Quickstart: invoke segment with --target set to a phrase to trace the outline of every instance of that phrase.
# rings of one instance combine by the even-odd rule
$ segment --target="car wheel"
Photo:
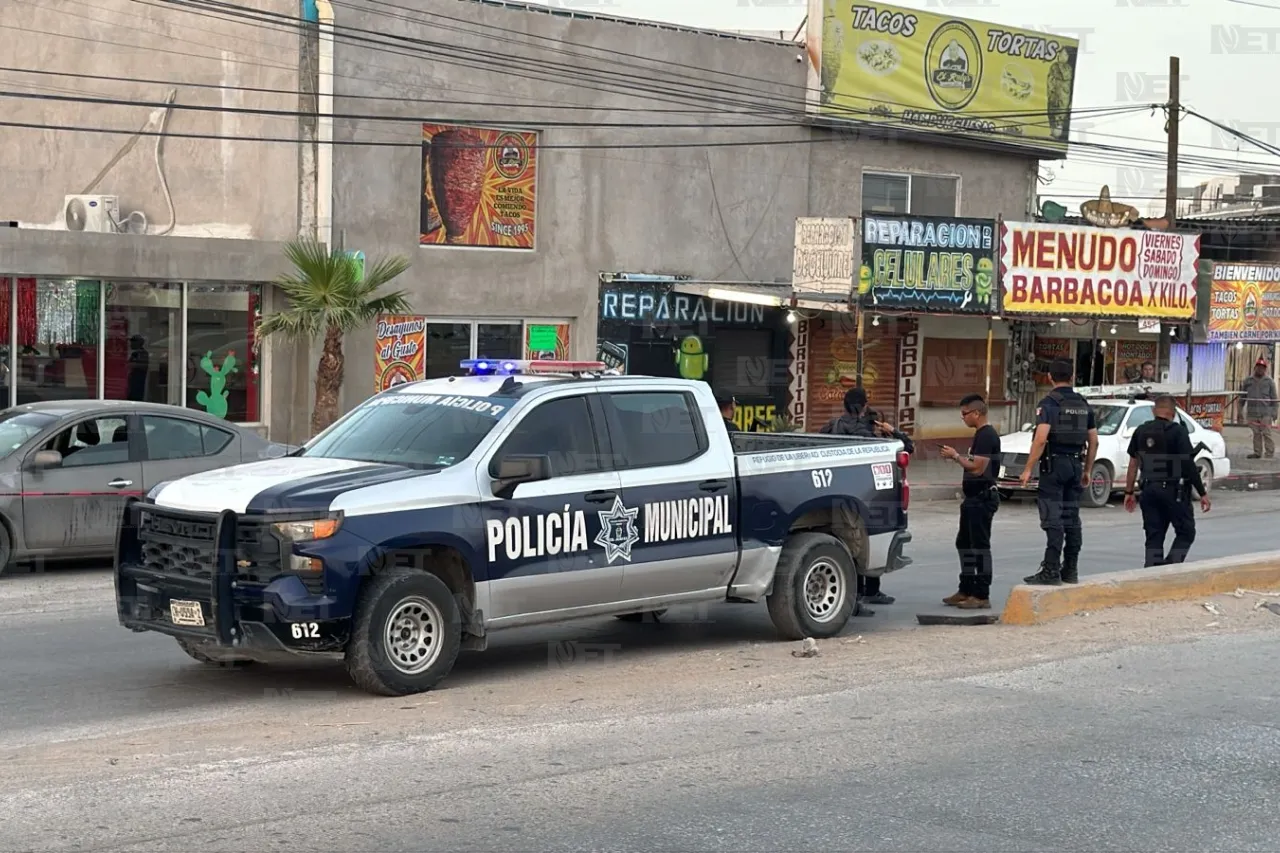
[[[1106,506],[1110,499],[1113,489],[1113,480],[1109,467],[1104,463],[1096,461],[1090,473],[1090,486],[1083,492],[1084,505],[1090,508],[1100,508]]]
[[[439,577],[425,572],[397,568],[386,570],[366,580],[361,594],[345,659],[348,674],[357,685],[368,692],[386,696],[401,696],[428,691],[445,678],[452,669],[461,649],[461,614],[453,593]]]
[[[1206,459],[1199,459],[1196,464],[1207,493],[1211,491],[1214,477],[1214,469],[1212,463]]]
[[[13,566],[13,551],[12,538],[4,522],[0,522],[0,576],[4,575]]]
[[[856,593],[855,567],[845,546],[832,536],[820,533],[801,533],[791,537],[784,547],[777,566],[772,593],[766,598],[770,616],[781,638],[791,640],[834,637],[842,631],[855,611]]]

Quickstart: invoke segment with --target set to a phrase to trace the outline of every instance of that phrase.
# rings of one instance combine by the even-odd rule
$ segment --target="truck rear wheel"
[[[436,575],[404,569],[389,569],[366,580],[354,618],[352,636],[345,654],[346,669],[352,680],[365,691],[383,696],[401,696],[428,691],[446,677],[453,667],[461,648],[461,615],[453,593]]]
[[[854,610],[856,595],[855,568],[844,544],[830,535],[819,533],[801,533],[791,537],[784,546],[776,570],[773,591],[767,598],[768,613],[782,639],[828,638],[838,635],[845,627]]]

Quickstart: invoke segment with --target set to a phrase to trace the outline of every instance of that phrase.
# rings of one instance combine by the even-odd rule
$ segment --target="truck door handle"
[[[118,478],[111,481],[106,485],[113,488],[120,489],[126,488],[133,485],[133,481]]]
[[[612,501],[617,497],[616,492],[604,490],[590,492],[585,495],[585,501],[592,503],[608,503]]]
[[[714,479],[704,481],[699,484],[699,488],[704,491],[713,492],[723,490],[729,486],[729,481],[725,480]]]

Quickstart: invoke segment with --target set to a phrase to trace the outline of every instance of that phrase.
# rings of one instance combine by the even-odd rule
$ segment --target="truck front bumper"
[[[256,537],[259,530],[270,530],[270,522],[228,511],[216,515],[161,508],[134,499],[126,506],[118,529],[114,576],[119,624],[136,632],[152,631],[173,636],[195,645],[212,659],[246,659],[266,662],[301,656],[340,657],[350,637],[350,614],[334,612],[336,599],[326,594],[324,577],[304,578],[281,571],[270,577],[273,558],[285,559],[287,545],[268,536]]]

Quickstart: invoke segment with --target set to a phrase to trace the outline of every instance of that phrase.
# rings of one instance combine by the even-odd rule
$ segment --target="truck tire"
[[[4,575],[13,566],[13,554],[12,539],[10,535],[5,521],[0,521],[0,576]]]
[[[392,568],[368,578],[361,593],[353,623],[352,636],[345,653],[345,664],[349,677],[366,692],[386,696],[401,696],[428,691],[445,678],[452,669],[461,649],[462,621],[456,598],[446,584],[435,575],[408,569]]]
[[[800,533],[791,537],[784,546],[777,565],[772,593],[766,599],[771,619],[781,638],[787,640],[834,637],[841,632],[854,612],[856,601],[856,581],[855,568],[846,547],[834,537],[821,533]]]
[[[203,664],[213,667],[225,669],[242,669],[251,665],[255,661],[245,659],[223,660],[215,659],[205,654],[200,648],[200,644],[181,638],[175,638],[180,649],[193,659]]]
[[[1114,485],[1110,468],[1105,462],[1097,461],[1090,472],[1090,486],[1083,491],[1081,505],[1088,508],[1101,508],[1107,506],[1112,495]]]

